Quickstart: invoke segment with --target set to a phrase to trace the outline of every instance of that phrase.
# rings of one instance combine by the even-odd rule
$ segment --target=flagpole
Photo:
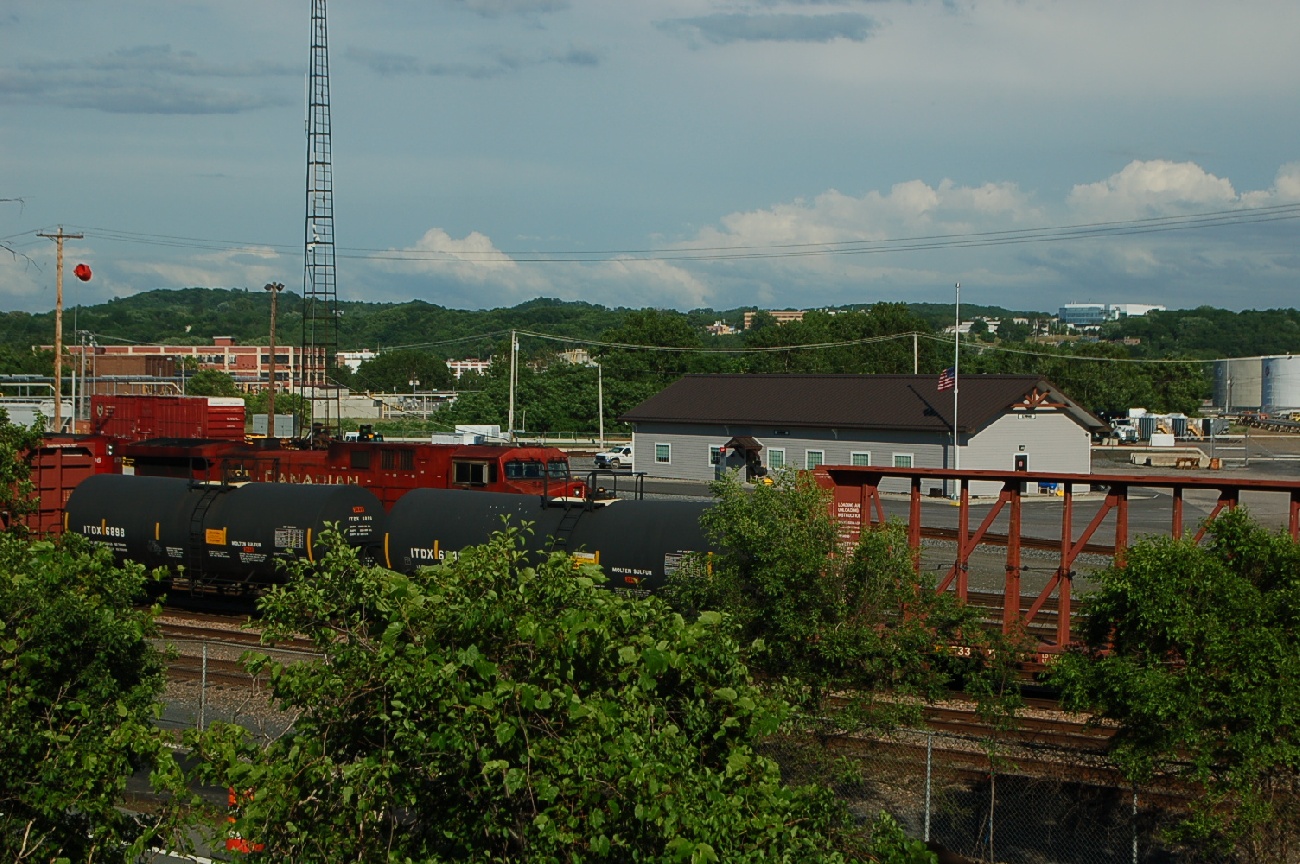
[[[955,287],[955,316],[954,341],[953,420],[954,468],[960,470],[960,449],[958,425],[959,362],[960,356],[959,348],[960,334],[960,282],[956,282]]]

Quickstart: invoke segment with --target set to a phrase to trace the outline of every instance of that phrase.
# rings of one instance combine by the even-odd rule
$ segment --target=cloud
[[[481,17],[492,19],[504,17],[532,17],[562,11],[570,7],[568,0],[452,0],[450,6],[463,8]]]
[[[344,56],[383,77],[414,75],[421,74],[422,66],[418,58],[413,55],[394,53],[350,46],[345,49]]]
[[[1238,204],[1238,196],[1229,180],[1214,176],[1192,162],[1177,163],[1164,160],[1139,161],[1135,159],[1120,171],[1101,181],[1073,186],[1066,203],[1073,211],[1095,218],[1133,218],[1196,209],[1217,209]]]
[[[784,13],[773,14],[721,13],[699,17],[672,19],[660,22],[656,25],[665,32],[697,35],[707,42],[718,45],[724,45],[739,42],[798,42],[825,43],[840,39],[860,42],[865,41],[875,33],[880,25],[865,14],[847,13],[812,15]]]
[[[0,68],[0,102],[94,110],[118,114],[173,114],[188,115],[233,114],[289,104],[288,100],[278,94],[220,87],[211,82],[301,75],[301,69],[275,63],[211,63],[190,52],[178,52],[165,45],[150,45],[121,50],[80,62],[22,62]]]
[[[922,233],[957,233],[990,224],[1023,226],[1043,217],[1043,213],[1015,183],[990,183],[975,187],[961,186],[946,178],[935,187],[919,179],[896,184],[886,194],[873,190],[856,197],[831,189],[810,200],[799,199],[759,210],[729,214],[721,218],[721,227],[702,230],[685,248],[692,246],[758,246],[788,244],[837,244],[898,239]]]
[[[583,67],[597,67],[601,61],[599,52],[591,48],[570,45],[567,49],[546,53],[532,54],[498,51],[482,60],[422,64],[416,56],[351,47],[344,52],[348,59],[355,61],[382,77],[397,77],[423,75],[434,77],[453,77],[473,79],[489,79],[519,72],[526,69],[548,65]]]

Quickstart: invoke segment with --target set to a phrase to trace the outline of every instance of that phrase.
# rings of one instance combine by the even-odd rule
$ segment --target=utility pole
[[[517,331],[511,330],[511,348],[509,377],[508,434],[509,441],[513,444],[515,440],[514,418],[515,410],[515,396],[517,369],[517,362],[516,357],[518,348]]]
[[[60,432],[62,428],[61,398],[62,394],[61,380],[62,368],[62,325],[64,239],[81,239],[85,236],[81,234],[65,234],[60,224],[56,234],[39,232],[38,236],[53,239],[56,243],[56,296],[55,319],[54,364],[54,410],[53,423],[55,433]]]
[[[269,352],[268,423],[267,438],[276,438],[275,429],[276,355],[276,331],[277,301],[278,295],[284,288],[283,283],[273,282],[265,285],[264,289],[271,293]]]

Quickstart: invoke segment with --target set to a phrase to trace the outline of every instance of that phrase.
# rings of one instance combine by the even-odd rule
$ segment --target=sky
[[[454,308],[494,308],[545,296],[632,308],[807,308],[882,301],[950,303],[960,281],[962,302],[1052,312],[1066,302],[1102,302],[1246,308],[1300,307],[1300,50],[1300,3],[1284,0],[374,0],[332,0],[328,13],[335,238],[340,299],[392,303],[416,299]],[[65,266],[88,263],[95,276],[84,284],[65,274],[65,303],[95,304],[144,291],[192,286],[302,289],[306,174],[305,96],[311,37],[311,0],[3,0],[0,24],[0,311],[47,311],[55,305],[55,242],[37,235],[65,230]]]

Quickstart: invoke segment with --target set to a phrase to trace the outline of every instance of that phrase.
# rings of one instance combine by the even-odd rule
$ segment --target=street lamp
[[[284,287],[283,283],[272,282],[265,285],[264,289],[271,293],[271,303],[269,353],[268,429],[268,438],[275,437],[276,349],[275,337],[276,333],[277,298]]]

